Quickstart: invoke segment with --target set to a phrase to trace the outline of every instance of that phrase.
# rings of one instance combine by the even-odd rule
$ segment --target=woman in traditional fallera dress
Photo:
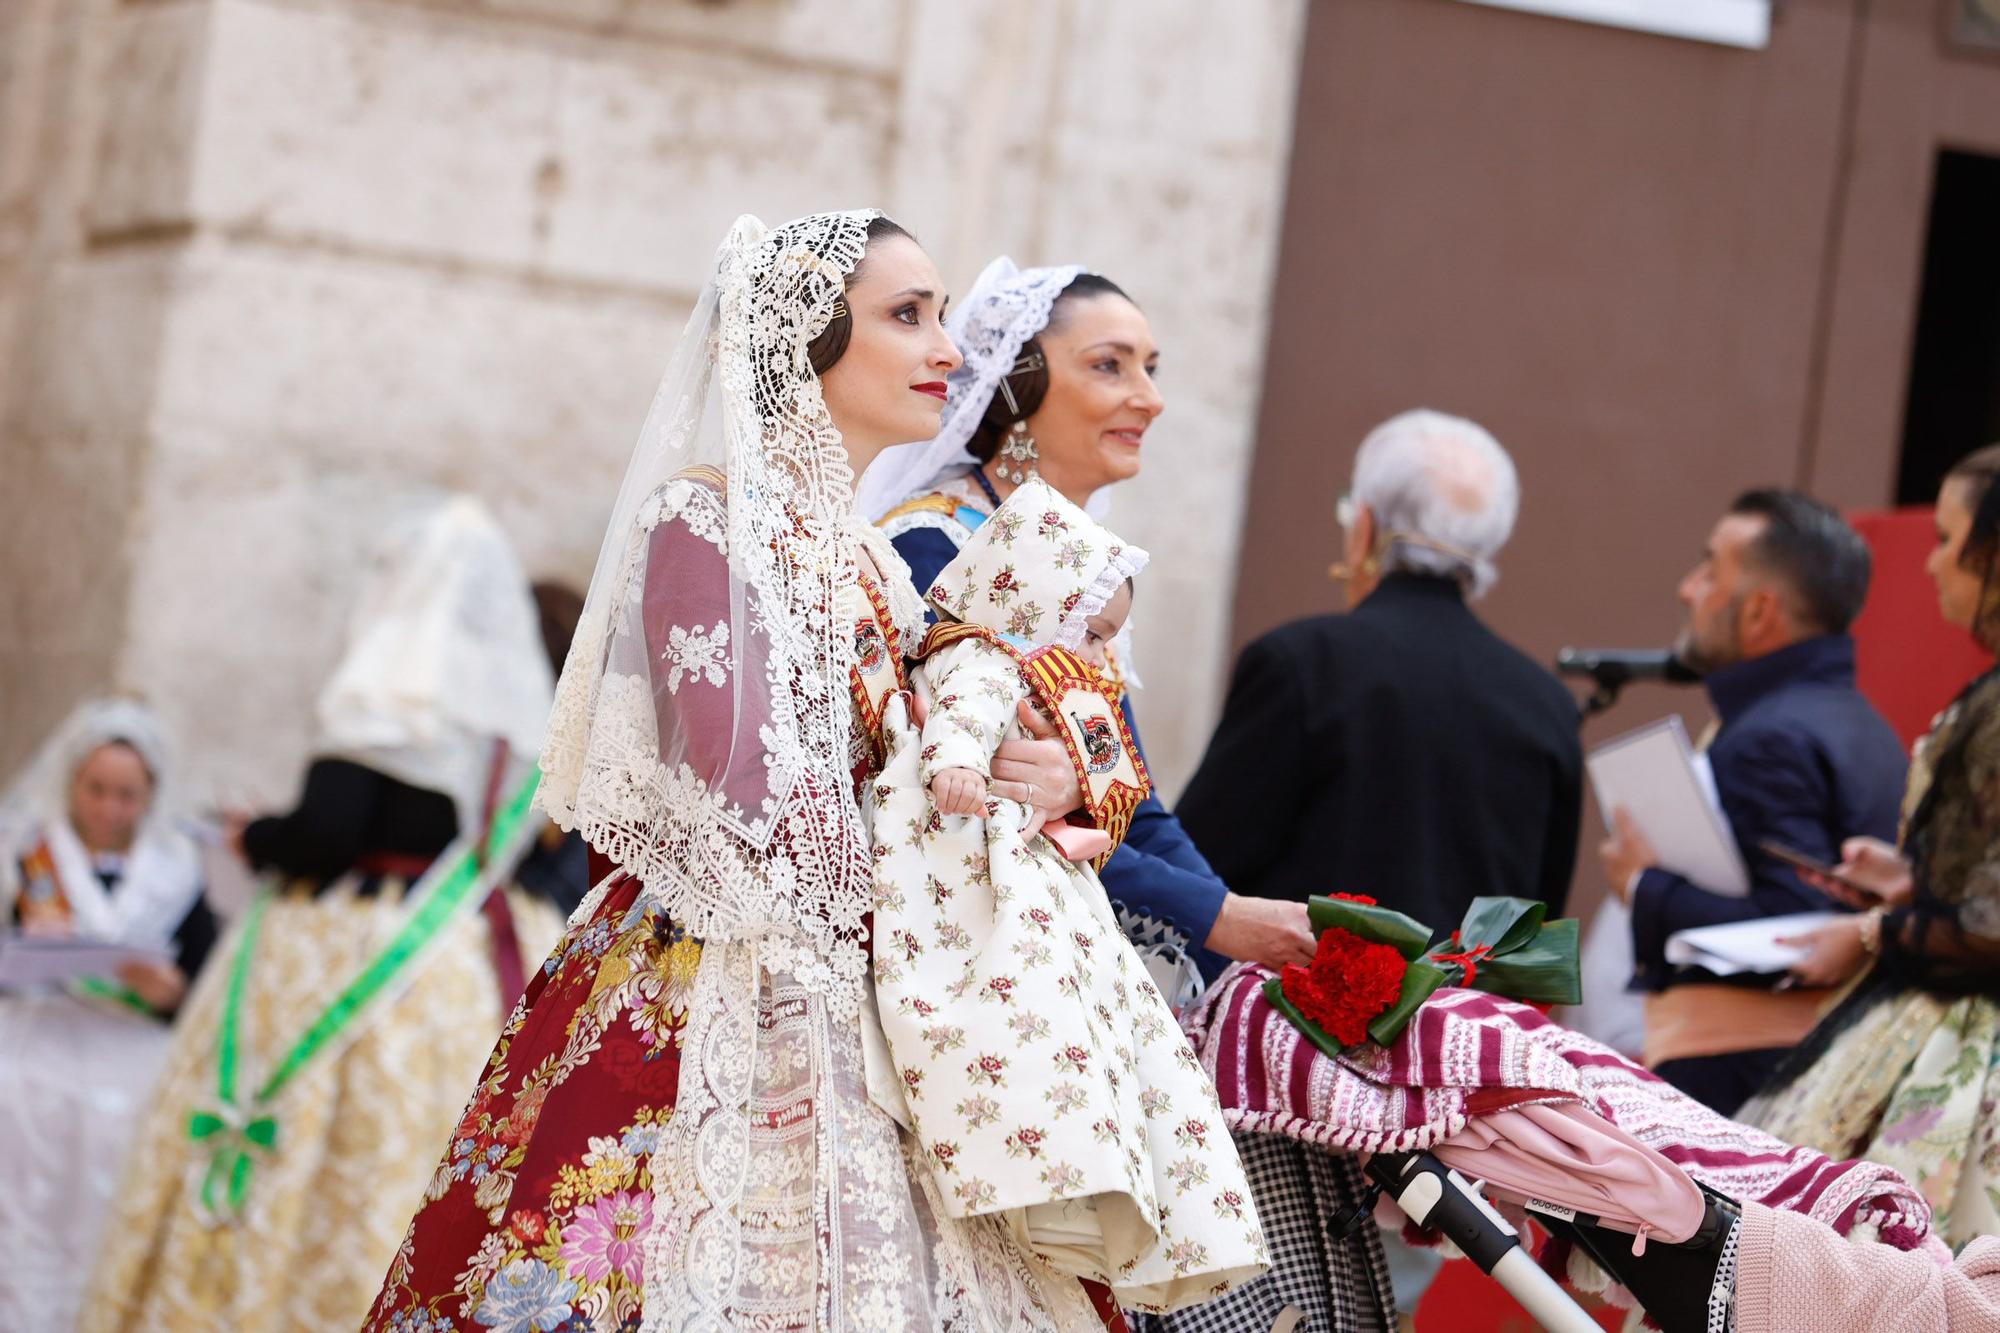
[[[1841,877],[1870,884],[1884,894],[1857,896],[1836,880],[1821,887],[1870,911],[1829,924],[1812,936],[1812,955],[1801,967],[1816,985],[1855,984],[1739,1117],[1777,1135],[1840,1156],[1863,1156],[1896,1167],[1917,1184],[1933,1207],[1938,1231],[1955,1246],[2000,1229],[2000,1009],[2000,678],[1996,669],[1970,682],[1919,742],[1912,761],[1900,851],[1871,839],[1849,839]],[[1936,502],[1938,542],[1928,565],[1946,621],[1969,630],[1990,650],[2000,641],[2000,445],[1970,454],[1945,477]]]
[[[562,929],[548,904],[495,888],[533,837],[527,801],[552,683],[525,577],[501,530],[479,504],[461,497],[393,526],[354,611],[349,648],[317,703],[320,734],[297,809],[243,828],[243,851],[274,879],[224,939],[182,1018],[152,1108],[138,1134],[79,1327],[149,1333],[349,1333],[360,1320],[484,1056],[523,978]]]
[[[732,226],[644,429],[610,526],[549,726],[541,801],[617,867],[587,900],[501,1036],[366,1324],[376,1331],[752,1328],[762,1331],[1094,1329],[1106,1321],[1090,1290],[1033,1259],[993,1221],[950,1219],[904,1133],[871,1097],[862,1028],[869,999],[872,857],[856,783],[879,768],[881,739],[861,719],[879,718],[924,620],[901,560],[852,510],[852,477],[886,446],[933,433],[956,352],[942,330],[943,288],[925,252],[879,213],[814,214],[773,230],[747,216]],[[862,637],[888,646],[864,672],[855,646]]]
[[[1151,423],[1167,406],[1155,376],[1160,352],[1141,309],[1107,278],[1077,265],[1020,268],[1003,255],[987,265],[948,321],[964,362],[950,377],[950,401],[935,439],[898,449],[864,477],[860,497],[925,589],[1022,483],[1037,476],[1073,501],[1100,511],[1115,485],[1138,474]],[[1297,1306],[1335,1327],[1364,1330],[1393,1325],[1389,1277],[1381,1243],[1372,1227],[1334,1237],[1326,1221],[1362,1199],[1365,1185],[1353,1162],[1267,1136],[1236,1136],[1236,1147],[1252,1186],[1264,1238],[1281,1271],[1174,1316],[1174,1328],[1225,1329],[1266,1326],[1287,1306]],[[1178,1008],[1199,993],[1204,977],[1237,957],[1276,966],[1310,960],[1314,944],[1301,904],[1245,899],[1229,892],[1158,797],[1148,797],[1135,811],[1126,838],[1099,872],[1124,928],[1162,990]],[[1131,685],[1129,636],[1122,636],[1114,657]],[[1137,746],[1141,741],[1129,702],[1121,704]],[[1157,1327],[1161,1316],[1140,1315],[1140,1327]]]
[[[950,377],[950,400],[935,438],[896,450],[862,481],[861,507],[889,535],[922,592],[1018,484],[1037,476],[1078,505],[1101,515],[1111,487],[1138,474],[1147,431],[1166,406],[1155,378],[1159,355],[1147,318],[1115,283],[1076,264],[1020,269],[1004,255],[987,266],[951,317],[951,331],[965,361]],[[1233,957],[1277,966],[1309,960],[1313,945],[1302,905],[1232,895],[1157,796],[1139,805],[1127,837],[1103,868],[1101,877],[1128,935],[1173,1005],[1181,1006]],[[1137,684],[1127,633],[1112,653],[1120,684]],[[1139,734],[1128,699],[1120,703],[1135,737]]]
[[[195,841],[174,819],[167,750],[158,720],[137,701],[114,699],[82,704],[45,744],[0,805],[0,908],[9,929],[44,937],[85,939],[143,950],[158,956],[126,963],[117,975],[0,996],[0,1232],[8,1241],[7,1261],[0,1265],[0,1328],[67,1328],[74,1318],[133,1134],[169,1045],[171,1018],[214,943],[218,925],[203,896],[202,862]]]

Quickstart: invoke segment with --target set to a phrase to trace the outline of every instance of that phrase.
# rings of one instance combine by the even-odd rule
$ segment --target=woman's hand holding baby
[[[994,782],[992,795],[1034,807],[1041,820],[1057,820],[1082,805],[1082,788],[1054,721],[1043,716],[1029,700],[1022,700],[1017,707],[1022,734],[1004,739],[996,751],[992,764]]]
[[[987,813],[988,784],[984,776],[973,770],[965,768],[946,768],[938,771],[931,780],[930,789],[935,806],[941,814],[983,816]]]

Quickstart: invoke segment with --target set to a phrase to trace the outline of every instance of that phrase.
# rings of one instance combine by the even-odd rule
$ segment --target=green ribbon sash
[[[218,1098],[215,1106],[194,1112],[189,1119],[189,1138],[209,1152],[199,1198],[211,1225],[233,1221],[242,1215],[256,1158],[276,1152],[280,1125],[270,1106],[289,1083],[355,1025],[360,1016],[392,986],[467,904],[483,896],[527,824],[539,775],[532,772],[505,806],[494,814],[483,851],[469,847],[439,876],[429,872],[410,894],[416,905],[381,951],[354,976],[298,1038],[245,1102],[238,1096],[242,1012],[249,968],[271,895],[259,895],[249,909],[230,964],[218,1041]]]
[[[1531,1004],[1575,1004],[1580,1002],[1579,921],[1569,917],[1547,922],[1545,903],[1510,897],[1475,897],[1458,928],[1447,941],[1431,944],[1433,932],[1407,915],[1378,905],[1314,896],[1309,903],[1309,918],[1316,933],[1339,926],[1366,940],[1395,948],[1408,962],[1398,999],[1368,1024],[1368,1039],[1383,1046],[1393,1043],[1431,994],[1445,986],[1463,986]],[[1330,1056],[1339,1056],[1346,1048],[1305,1015],[1284,995],[1279,978],[1266,980],[1263,993],[1276,1010]]]
[[[70,982],[72,994],[118,1005],[150,1018],[156,1018],[160,1016],[149,1003],[129,987],[97,977],[82,977]]]

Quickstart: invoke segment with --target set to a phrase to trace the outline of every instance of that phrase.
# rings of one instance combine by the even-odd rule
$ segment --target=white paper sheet
[[[1705,759],[1695,754],[1678,715],[1612,739],[1589,753],[1586,763],[1598,804],[1608,826],[1614,809],[1625,808],[1656,851],[1661,866],[1705,889],[1725,896],[1744,897],[1749,891],[1749,876],[1728,824],[1711,796],[1712,780],[1705,787],[1699,769]]]
[[[170,962],[173,957],[164,951],[71,938],[32,937],[19,934],[0,935],[0,991],[35,989],[87,978],[115,980],[118,968],[128,962],[139,961]]]
[[[1684,930],[1669,936],[1664,951],[1667,962],[1683,966],[1699,966],[1721,977],[1743,973],[1777,973],[1786,971],[1805,957],[1805,950],[1777,943],[1778,938],[1803,936],[1826,922],[1839,919],[1840,914],[1831,912],[1808,912]]]

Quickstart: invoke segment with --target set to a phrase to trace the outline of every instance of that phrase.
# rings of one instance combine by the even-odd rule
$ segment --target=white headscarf
[[[46,840],[80,936],[152,948],[166,945],[202,890],[202,862],[195,842],[173,817],[169,746],[157,717],[142,703],[129,699],[102,699],[83,703],[49,736],[0,801],[0,912],[10,914],[20,889],[20,859],[39,841]],[[103,746],[122,741],[138,754],[153,780],[152,798],[138,826],[115,892],[107,895],[70,820],[71,788],[84,761]]]
[[[351,614],[349,648],[318,699],[316,756],[353,760],[416,787],[450,796],[457,809],[461,831],[479,828],[492,771],[495,740],[503,740],[521,770],[539,749],[552,696],[551,676],[526,575],[499,525],[479,501],[457,495],[392,528],[379,547],[367,582]]]

